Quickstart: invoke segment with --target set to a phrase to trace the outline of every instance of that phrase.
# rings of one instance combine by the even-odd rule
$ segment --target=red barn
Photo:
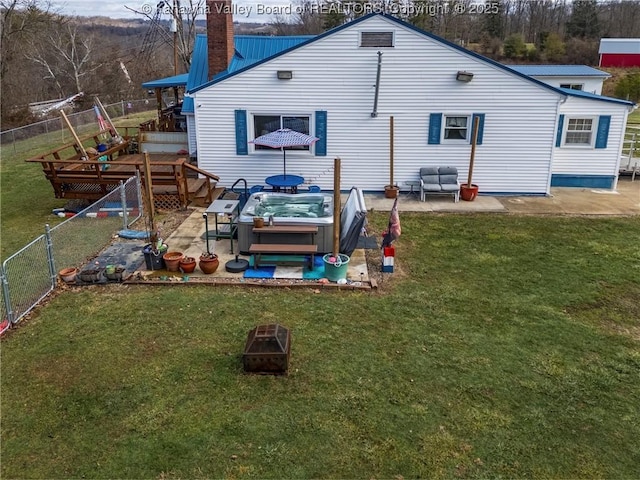
[[[640,67],[640,38],[604,38],[600,40],[599,55],[599,67],[621,67],[625,68],[636,67]]]

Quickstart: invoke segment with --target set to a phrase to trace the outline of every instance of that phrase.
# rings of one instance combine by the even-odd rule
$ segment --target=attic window
[[[361,32],[361,36],[360,47],[371,47],[375,48],[386,47],[394,47],[393,43],[394,37],[393,32]]]

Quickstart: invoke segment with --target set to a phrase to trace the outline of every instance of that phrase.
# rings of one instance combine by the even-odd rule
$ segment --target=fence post
[[[51,229],[49,224],[45,224],[45,229],[46,249],[51,281],[51,287],[55,289],[56,283],[56,274],[55,263],[53,253],[53,246],[51,233]]]
[[[128,229],[128,216],[126,196],[125,186],[124,182],[120,179],[120,194],[121,206],[123,214],[122,213],[123,225],[123,229]]]
[[[7,316],[7,320],[12,324],[14,323],[14,318],[15,316],[11,304],[10,292],[7,278],[5,274],[4,263],[0,268],[0,277],[2,284],[2,294],[4,299],[4,303]]]

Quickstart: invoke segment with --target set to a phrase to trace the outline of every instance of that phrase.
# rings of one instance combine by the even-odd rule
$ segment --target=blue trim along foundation
[[[596,175],[580,175],[558,174],[552,174],[551,187],[571,187],[594,188],[611,189],[614,187],[616,176]]]

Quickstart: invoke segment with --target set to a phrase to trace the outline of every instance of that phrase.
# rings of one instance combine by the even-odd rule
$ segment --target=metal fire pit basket
[[[244,371],[249,373],[270,374],[287,374],[289,366],[291,338],[289,329],[278,324],[269,324],[267,325],[260,325],[249,331],[243,355],[243,361]]]

